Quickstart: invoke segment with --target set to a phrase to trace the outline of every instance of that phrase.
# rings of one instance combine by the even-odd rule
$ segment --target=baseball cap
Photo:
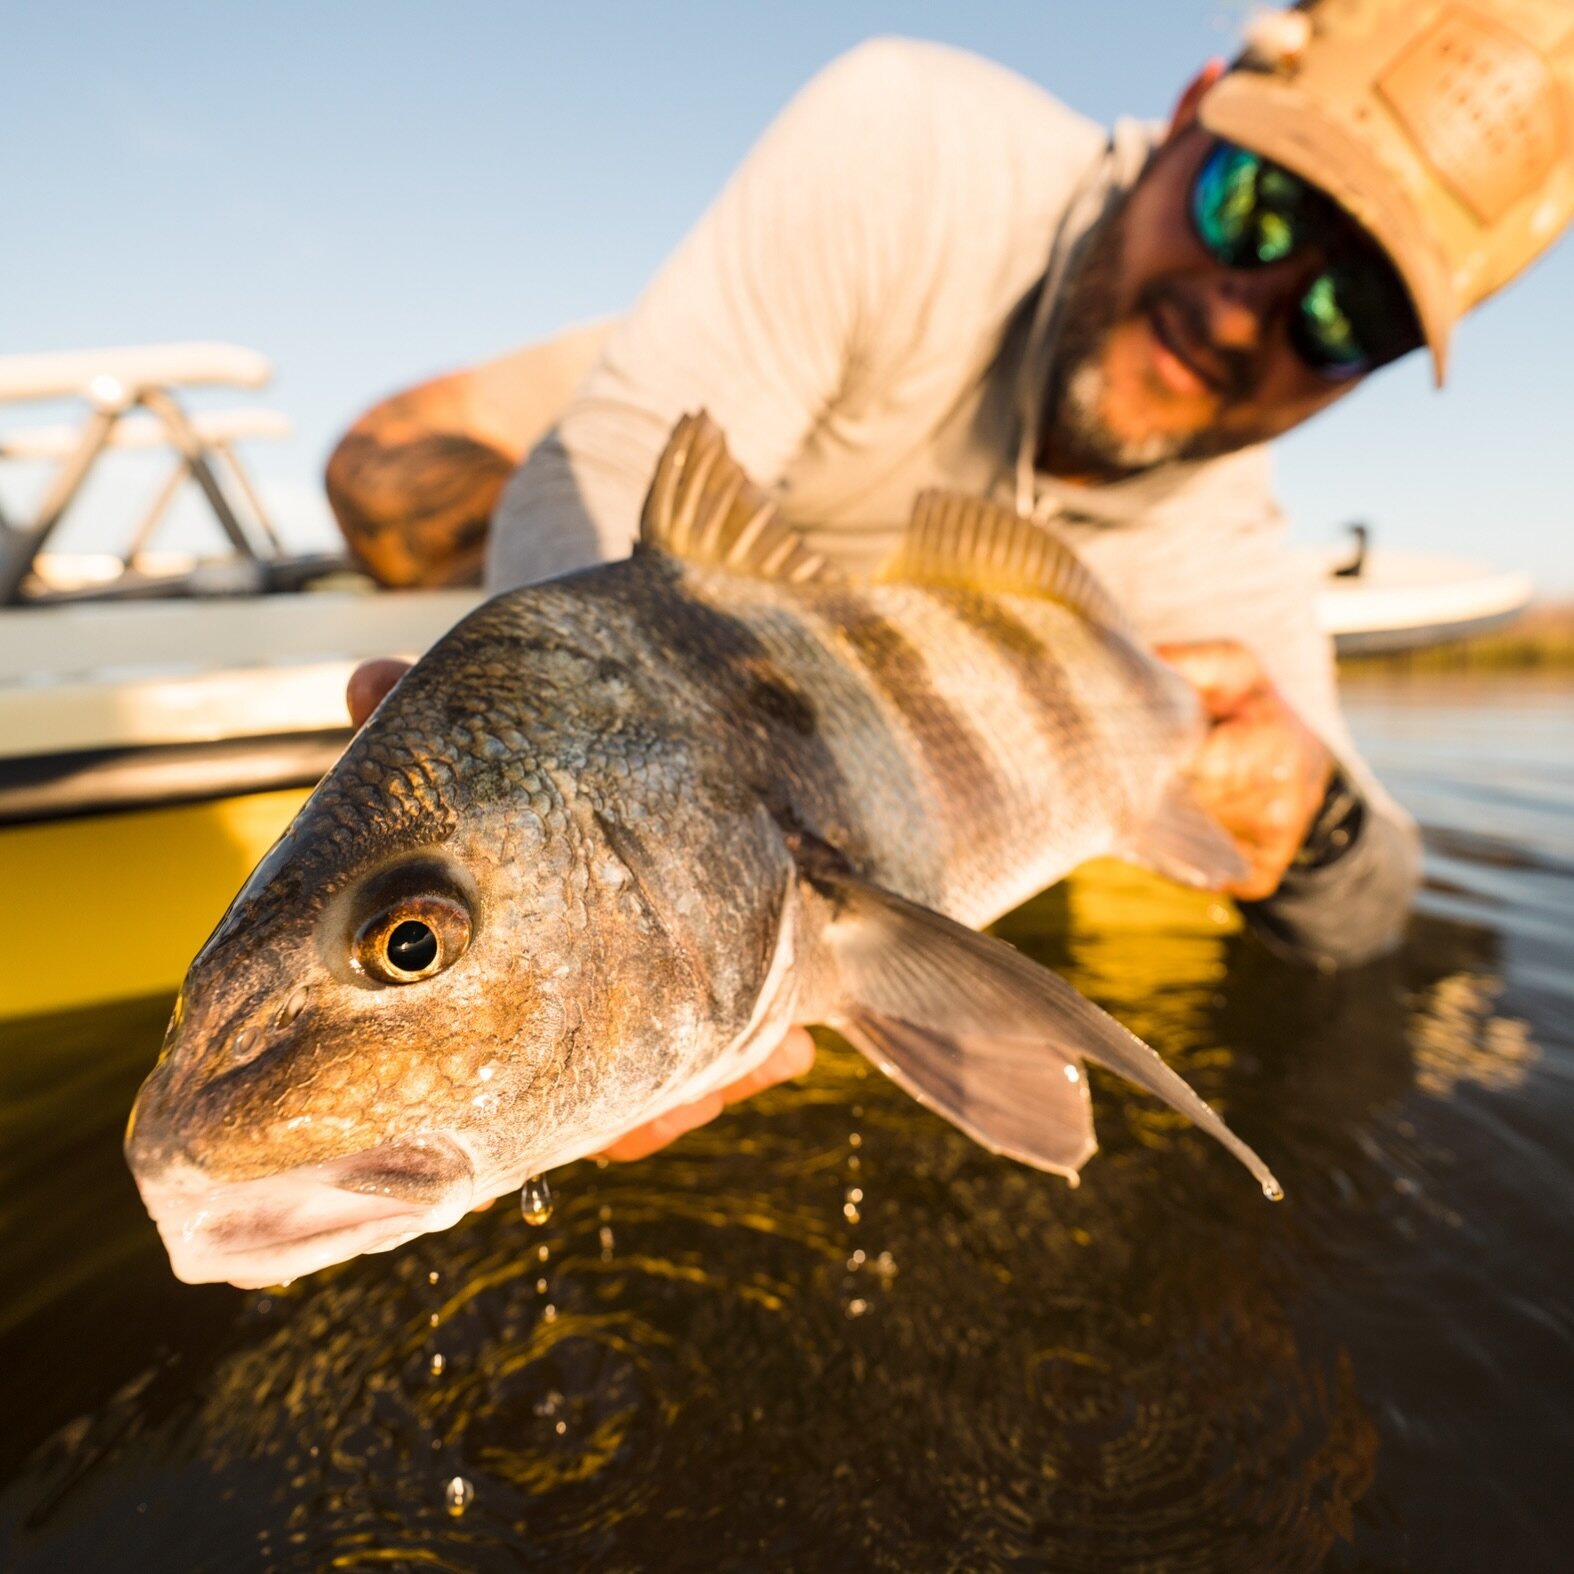
[[[1574,0],[1304,0],[1292,10],[1268,12],[1251,28],[1245,53],[1204,96],[1199,117],[1205,129],[1288,168],[1335,199],[1388,254],[1411,296],[1440,384],[1444,381],[1451,330],[1457,318],[1511,280],[1552,244],[1574,215]]]

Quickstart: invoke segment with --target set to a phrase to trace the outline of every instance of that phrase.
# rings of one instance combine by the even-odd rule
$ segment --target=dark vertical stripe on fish
[[[605,577],[602,584],[626,599],[664,670],[682,673],[729,724],[739,740],[753,744],[754,757],[738,777],[778,819],[805,820],[843,835],[842,851],[857,861],[865,856],[860,798],[820,730],[815,706],[777,662],[755,631],[742,619],[703,598],[700,574],[682,574],[677,565],[654,554],[635,554],[624,578]]]
[[[1101,758],[1106,747],[1070,682],[1059,659],[1043,639],[993,597],[964,589],[936,591],[936,598],[1010,667],[1025,703],[1040,732],[1058,757],[1086,765]]]
[[[847,643],[882,696],[899,713],[915,735],[927,765],[937,773],[973,822],[1003,818],[1007,805],[997,767],[969,720],[935,689],[925,657],[897,627],[853,595],[826,594],[817,600],[815,610]]]

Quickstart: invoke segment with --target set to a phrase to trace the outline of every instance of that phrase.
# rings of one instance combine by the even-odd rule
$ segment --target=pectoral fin
[[[1251,1170],[1269,1197],[1283,1194],[1267,1167],[1156,1053],[1055,975],[1001,942],[853,877],[817,874],[813,883],[833,904],[825,936],[842,998],[826,1019],[903,1087],[991,1150],[1072,1178],[1096,1147],[1081,1059],[1091,1059],[1164,1100],[1224,1145]]]
[[[1185,782],[1177,777],[1168,787],[1153,818],[1118,849],[1120,855],[1181,884],[1215,890],[1246,877],[1251,870],[1226,831],[1199,806]]]

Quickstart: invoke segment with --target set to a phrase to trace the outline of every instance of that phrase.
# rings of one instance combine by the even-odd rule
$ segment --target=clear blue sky
[[[320,467],[335,435],[372,397],[412,380],[628,305],[791,91],[837,52],[872,34],[898,32],[950,41],[1011,64],[1094,118],[1163,114],[1192,69],[1237,39],[1243,0],[1044,0],[1023,4],[688,4],[378,3],[131,5],[54,0],[9,11],[0,130],[7,186],[0,350],[38,350],[185,338],[229,338],[269,353],[279,374],[268,398],[297,422],[295,441],[253,448],[253,467],[298,539],[321,527]],[[1416,356],[1280,445],[1280,488],[1301,540],[1325,541],[1346,518],[1373,519],[1389,544],[1475,554],[1533,571],[1546,591],[1574,591],[1574,243],[1567,243],[1458,333],[1452,388],[1438,397]],[[0,484],[13,502],[31,488],[15,474]]]

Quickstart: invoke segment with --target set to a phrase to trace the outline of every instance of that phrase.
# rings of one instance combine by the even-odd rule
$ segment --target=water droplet
[[[1063,1067],[1066,1079],[1073,1084],[1078,1083],[1081,1079],[1081,1073],[1079,1067],[1072,1064],[1068,1064]]]
[[[861,1168],[861,1162],[858,1156],[855,1154],[849,1156],[846,1162],[847,1169],[851,1172],[858,1172]]]
[[[546,1295],[548,1288],[548,1280],[543,1277],[537,1279],[535,1288],[538,1294]]]
[[[603,1261],[610,1260],[615,1246],[615,1237],[612,1228],[603,1224],[599,1229],[598,1236]]]
[[[438,1284],[440,1279],[439,1271],[433,1270],[427,1274],[428,1283],[432,1285]]]
[[[1271,1201],[1276,1202],[1283,1200],[1284,1190],[1274,1178],[1270,1177],[1262,1183],[1263,1194]]]
[[[566,1434],[567,1428],[566,1422],[559,1420],[555,1425],[554,1429],[557,1435],[561,1436]]]
[[[538,1417],[544,1418],[555,1415],[565,1401],[565,1397],[560,1391],[550,1390],[533,1407],[533,1413]]]
[[[548,1246],[544,1244],[539,1247],[537,1252],[538,1260],[543,1263],[547,1262],[550,1257],[550,1250]]]
[[[866,1260],[866,1252],[862,1249],[856,1249],[847,1260],[847,1270],[853,1273],[863,1266]]]
[[[856,1205],[851,1202],[846,1202],[843,1207],[844,1216],[847,1221],[854,1224],[860,1222],[861,1215]]]
[[[444,1489],[444,1502],[450,1516],[457,1519],[462,1516],[474,1498],[474,1487],[465,1477],[455,1476],[446,1483]]]
[[[870,1309],[870,1304],[865,1298],[853,1298],[847,1303],[846,1314],[849,1319],[853,1319],[863,1316]]]
[[[439,1326],[440,1318],[440,1314],[434,1311],[429,1317],[429,1326],[435,1328]]]
[[[258,1030],[255,1026],[245,1026],[234,1035],[230,1045],[230,1052],[234,1059],[244,1061],[250,1056],[260,1037]]]
[[[542,1315],[543,1320],[547,1322],[554,1322],[558,1316],[556,1305],[549,1303],[543,1308]]]
[[[432,1376],[441,1376],[446,1366],[446,1359],[443,1353],[437,1352],[430,1357],[429,1368]]]
[[[521,1215],[525,1222],[533,1226],[543,1226],[550,1220],[553,1210],[553,1198],[546,1179],[541,1176],[532,1176],[526,1180],[520,1194],[520,1205]]]
[[[849,1146],[855,1149],[861,1147],[862,1139],[861,1134],[854,1130],[848,1137]]]
[[[851,1203],[855,1204],[859,1203],[863,1200],[864,1194],[862,1188],[857,1186],[853,1186],[848,1189],[846,1193],[846,1200]]]

